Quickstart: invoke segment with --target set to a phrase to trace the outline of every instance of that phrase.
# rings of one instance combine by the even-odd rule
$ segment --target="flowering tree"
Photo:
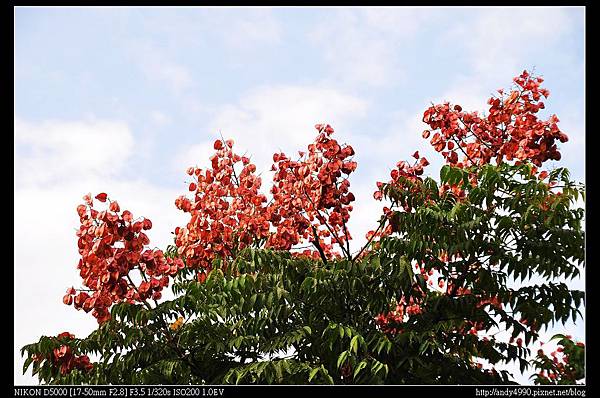
[[[429,107],[422,118],[429,128],[422,134],[446,160],[437,180],[423,175],[429,161],[415,152],[412,161],[399,161],[387,182],[378,182],[373,198],[385,202],[379,224],[367,234],[367,243],[357,252],[350,251],[348,221],[353,210],[349,176],[356,168],[353,148],[334,139],[332,126],[319,124],[315,140],[295,159],[281,152],[273,156],[271,199],[261,193],[262,182],[249,158],[235,154],[232,140],[216,140],[210,168],[188,168],[190,197],[180,196],[174,204],[190,216],[186,225],[175,228],[175,242],[164,251],[149,248],[145,231],[153,226],[147,218],[136,219],[105,194],[87,195],[77,209],[81,223],[78,233],[79,267],[83,288],[69,288],[63,302],[93,314],[100,326],[88,336],[80,339],[66,332],[23,347],[24,371],[31,367],[42,383],[92,383],[113,384],[292,383],[492,384],[512,382],[511,374],[497,366],[516,361],[522,370],[536,368],[535,383],[575,383],[584,377],[583,345],[559,334],[559,346],[550,359],[541,348],[533,358],[530,349],[540,338],[540,330],[560,321],[578,320],[585,293],[571,289],[561,280],[577,277],[584,266],[583,210],[574,204],[585,193],[582,185],[572,181],[566,168],[541,169],[548,160],[560,160],[557,142],[567,142],[555,115],[543,121],[537,115],[549,93],[541,87],[542,79],[525,72],[514,79],[513,89],[490,98],[488,115],[463,111],[461,106],[445,103]],[[176,298],[161,301],[162,289],[170,285]]]

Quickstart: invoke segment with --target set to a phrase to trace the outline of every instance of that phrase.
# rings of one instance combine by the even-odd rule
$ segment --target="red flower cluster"
[[[447,164],[459,167],[487,164],[494,158],[497,163],[515,160],[517,164],[524,161],[530,161],[538,167],[548,160],[560,160],[561,155],[557,147],[557,141],[565,143],[569,139],[558,127],[558,118],[554,114],[547,120],[540,120],[536,114],[545,107],[540,97],[548,97],[549,91],[540,87],[543,81],[542,77],[535,77],[525,71],[519,76],[514,78],[514,89],[507,94],[502,89],[498,90],[500,97],[491,97],[488,102],[490,106],[488,117],[481,115],[477,112],[465,112],[459,104],[453,106],[449,103],[433,105],[424,112],[423,121],[432,129],[423,131],[422,137],[429,140],[435,150],[443,155]],[[411,166],[405,161],[398,162],[397,169],[392,171],[390,184],[398,189],[405,188],[400,177],[415,181],[429,162],[422,157],[419,162]],[[450,191],[458,200],[464,198],[464,192],[460,187],[443,184],[440,188],[440,195]],[[374,194],[375,199],[381,200],[383,196],[381,189],[383,184],[378,182],[378,189]],[[547,177],[547,172],[541,171],[540,179]],[[476,183],[476,176],[471,176],[471,182]],[[538,169],[534,166],[533,173],[537,173]],[[414,155],[419,160],[418,151]]]
[[[388,184],[393,184],[393,186],[399,189],[406,185],[402,181],[402,179],[406,179],[410,181],[417,181],[422,179],[419,176],[423,174],[424,168],[430,164],[426,158],[420,156],[418,150],[412,155],[416,160],[412,165],[406,161],[399,161],[396,165],[396,169],[393,169],[390,174],[391,180]],[[383,197],[382,189],[384,184],[378,181],[377,185],[378,189],[374,194],[374,198],[380,201]]]
[[[382,329],[386,333],[394,334],[403,331],[397,325],[404,322],[405,315],[412,315],[419,314],[423,311],[422,300],[427,295],[416,282],[413,286],[413,293],[408,303],[402,298],[397,305],[396,310],[376,316],[375,321]],[[438,274],[437,284],[433,284],[437,268],[427,270],[418,263],[414,265],[415,273],[422,275],[428,286],[428,290],[437,290],[444,294],[455,296],[469,295],[472,294],[471,289],[464,287],[455,287],[452,280],[446,283]],[[459,332],[465,334],[467,333],[476,335],[480,331],[486,329],[483,322],[466,321],[459,329]],[[478,308],[488,305],[502,309],[502,304],[498,297],[494,296],[490,297],[476,296],[480,299],[476,306]],[[442,261],[447,262],[449,258],[447,254],[443,254],[439,259]]]
[[[334,130],[330,125],[316,124],[318,135],[313,143],[308,146],[308,152],[299,152],[300,160],[294,161],[282,153],[273,155],[274,184],[272,188],[273,202],[269,208],[270,220],[276,228],[276,232],[269,238],[268,246],[280,249],[288,250],[304,240],[308,240],[320,246],[326,256],[336,255],[333,251],[333,245],[337,244],[348,257],[347,241],[351,238],[346,226],[353,207],[349,204],[356,199],[349,189],[350,184],[347,177],[356,169],[357,163],[351,159],[354,154],[352,146],[339,143],[330,137]]]
[[[247,157],[235,154],[232,149],[233,140],[218,140],[214,142],[215,155],[211,157],[212,168],[206,170],[190,167],[186,172],[195,179],[188,188],[195,195],[191,200],[183,196],[179,197],[175,203],[178,208],[191,215],[191,219],[185,227],[179,227],[175,230],[178,253],[184,256],[188,267],[210,270],[215,259],[219,258],[224,261],[242,249],[267,238],[269,231],[266,203],[266,196],[260,193],[261,178],[255,175],[256,167]],[[239,165],[241,169],[237,173],[235,168]]]
[[[144,249],[149,243],[149,239],[143,231],[151,229],[153,223],[148,219],[134,219],[132,214],[127,210],[121,211],[119,204],[115,201],[109,201],[108,210],[99,211],[93,208],[94,204],[90,194],[84,196],[85,203],[77,207],[81,225],[77,233],[79,251],[81,258],[78,265],[85,289],[80,289],[79,293],[73,288],[68,289],[62,301],[68,305],[73,304],[76,309],[82,309],[86,312],[92,311],[92,314],[100,324],[110,319],[109,309],[113,304],[125,300],[132,301],[144,301],[151,297],[155,299],[161,298],[161,289],[169,284],[169,275],[173,275],[184,265],[180,260],[166,259],[162,251],[158,250]],[[132,281],[129,274],[135,267],[139,270],[144,280],[137,287]],[[108,198],[104,192],[94,197],[101,202],[106,202]]]
[[[61,345],[60,347],[53,350],[51,357],[52,364],[56,367],[59,367],[61,374],[65,375],[69,373],[74,369],[77,369],[85,371],[90,371],[93,369],[93,365],[87,355],[78,356],[74,355],[69,345]],[[58,339],[74,339],[75,335],[65,332],[58,335]]]
[[[88,371],[92,370],[93,366],[90,361],[88,355],[78,356],[73,355],[72,351],[70,347],[65,345],[63,345],[59,348],[54,349],[53,354],[53,364],[59,367],[61,374],[65,375],[69,373],[74,369],[78,369]]]
[[[365,235],[367,242],[368,249],[365,247],[361,253],[355,258],[359,260],[363,258],[369,254],[372,250],[376,250],[380,247],[380,243],[381,239],[385,237],[390,235],[393,231],[392,227],[389,223],[386,225],[387,220],[381,220],[379,229],[368,231]],[[387,216],[391,216],[392,214],[390,210],[386,207],[384,207],[384,214]]]
[[[543,370],[538,373],[538,376],[544,384],[551,384],[559,380],[569,380],[575,383],[577,378],[570,364],[570,358],[564,347],[558,346],[550,355],[552,359],[549,358],[545,353],[543,349],[539,348],[537,357],[546,361],[551,361],[552,367],[546,371]],[[584,349],[585,344],[581,342],[577,342],[575,345]],[[565,336],[566,340],[571,340],[571,336]]]
[[[375,317],[375,321],[384,333],[393,335],[398,333],[402,333],[402,327],[399,325],[405,322],[405,317],[409,317],[413,315],[417,315],[423,312],[421,305],[411,296],[407,304],[404,296],[397,304],[395,310],[384,314],[380,314]]]
[[[478,303],[476,305],[477,309],[488,305],[501,309],[503,308],[503,304],[497,296],[493,296],[485,297],[481,295],[474,296],[479,299]],[[460,286],[457,288],[451,279],[446,285],[446,288],[444,294],[456,296],[471,295],[472,293],[469,288]],[[484,322],[466,321],[465,325],[461,328],[461,332],[476,335],[480,331],[485,329]],[[439,287],[443,287],[442,283]]]
[[[391,180],[387,183],[398,190],[407,190],[413,194],[420,190],[418,186],[411,184],[422,180],[421,175],[423,174],[424,168],[430,164],[426,158],[420,156],[417,150],[412,156],[415,160],[412,165],[406,161],[399,161],[396,165],[396,169],[393,169],[390,173]],[[382,191],[384,184],[380,182],[377,182],[377,186],[378,190],[374,193],[374,198],[377,200],[382,200],[383,196],[383,191]],[[410,206],[406,203],[403,203],[402,206],[406,212],[411,210]],[[385,214],[389,213],[388,209],[384,208]]]
[[[435,150],[442,153],[448,163],[459,166],[480,165],[488,163],[494,158],[498,164],[504,160],[529,161],[539,166],[548,159],[560,160],[561,156],[557,148],[556,141],[565,142],[569,139],[557,126],[558,119],[554,114],[547,120],[540,120],[536,114],[544,107],[544,103],[540,101],[541,97],[548,97],[549,91],[540,87],[543,81],[542,77],[535,77],[524,71],[521,75],[513,79],[516,87],[506,95],[503,90],[498,90],[499,97],[491,97],[488,101],[490,114],[486,117],[475,112],[463,112],[462,106],[447,103],[431,106],[424,112],[423,121],[429,125],[434,134],[430,141]],[[428,130],[423,132],[423,138],[429,138],[432,132]],[[461,152],[462,160],[459,161],[459,155],[457,151]]]

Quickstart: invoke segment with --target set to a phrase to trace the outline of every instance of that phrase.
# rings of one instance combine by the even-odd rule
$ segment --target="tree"
[[[544,121],[536,116],[549,92],[541,87],[542,79],[523,71],[508,94],[501,90],[490,99],[488,116],[446,103],[427,108],[423,120],[431,128],[422,133],[446,161],[437,179],[421,176],[430,162],[415,152],[413,162],[399,161],[388,183],[378,183],[374,199],[387,201],[377,227],[368,233],[366,246],[352,254],[347,225],[354,200],[348,177],[357,168],[352,147],[334,140],[332,126],[317,124],[318,136],[296,160],[282,153],[274,154],[272,196],[269,200],[260,190],[262,182],[249,158],[235,154],[232,140],[216,140],[210,169],[189,168],[191,198],[178,197],[175,206],[190,215],[188,224],[175,229],[175,242],[164,251],[148,248],[149,240],[143,231],[153,227],[149,219],[135,218],[104,193],[86,196],[77,210],[82,224],[77,234],[81,259],[78,265],[84,288],[69,288],[62,301],[95,316],[100,326],[88,336],[80,339],[66,332],[23,347],[25,373],[30,366],[42,383],[145,384],[295,383],[484,384],[513,383],[510,373],[495,366],[517,360],[522,371],[533,366],[541,370],[534,378],[535,383],[574,383],[584,377],[582,344],[560,334],[561,356],[549,359],[542,350],[530,360],[531,345],[539,339],[539,331],[559,321],[578,320],[585,292],[570,289],[562,280],[577,277],[584,266],[584,211],[575,204],[585,194],[583,185],[572,181],[566,168],[539,171],[545,161],[560,159],[556,141],[567,142],[567,136],[558,128],[556,115]],[[176,298],[161,301],[163,287],[170,286]],[[501,332],[510,334],[508,341],[501,339]]]

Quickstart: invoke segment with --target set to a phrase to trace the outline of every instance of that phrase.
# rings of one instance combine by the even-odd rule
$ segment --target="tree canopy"
[[[350,251],[348,224],[355,200],[348,178],[356,168],[353,148],[332,138],[335,130],[327,124],[316,125],[317,137],[296,159],[280,152],[273,155],[273,182],[269,197],[261,191],[262,180],[249,158],[235,154],[233,140],[216,140],[210,168],[188,168],[190,198],[181,195],[174,204],[190,216],[187,225],[175,228],[175,240],[165,250],[151,249],[145,232],[153,225],[148,218],[136,218],[105,193],[86,195],[77,210],[82,224],[77,234],[83,288],[69,288],[62,301],[96,317],[99,327],[82,339],[65,332],[23,347],[25,373],[29,367],[42,383],[59,384],[307,384],[513,384],[514,376],[500,366],[515,361],[521,370],[537,369],[532,379],[538,384],[573,384],[584,377],[584,345],[563,334],[555,336],[560,347],[549,355],[541,348],[534,357],[531,348],[546,328],[580,318],[586,293],[573,289],[565,282],[581,274],[584,264],[584,210],[577,205],[586,192],[583,185],[572,180],[567,168],[544,169],[544,162],[561,159],[557,144],[568,140],[554,114],[544,121],[537,116],[549,94],[538,77],[525,72],[514,79],[512,88],[490,98],[488,115],[463,111],[461,106],[447,103],[430,106],[422,118],[429,127],[422,134],[446,160],[436,179],[422,175],[430,162],[415,152],[413,161],[399,161],[387,182],[378,182],[374,198],[385,203],[381,216],[359,251]],[[162,298],[162,289],[170,287],[175,297],[169,301]]]

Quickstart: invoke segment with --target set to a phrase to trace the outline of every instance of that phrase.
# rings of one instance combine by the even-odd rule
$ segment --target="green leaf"
[[[355,335],[351,340],[350,346],[351,350],[352,351],[356,354],[357,354],[358,348],[359,335]]]
[[[308,381],[310,382],[320,370],[322,368],[318,367],[313,369],[312,369],[309,375]]]
[[[440,173],[440,178],[442,182],[447,182],[448,174],[450,170],[450,166],[446,165],[445,165],[441,168]]]
[[[345,362],[348,357],[349,353],[347,350],[345,351],[343,351],[339,356],[337,362],[337,368],[339,369]]]
[[[355,369],[353,374],[353,378],[356,379],[357,376],[360,372],[363,369],[367,366],[367,362],[363,360],[363,361],[360,362]]]

